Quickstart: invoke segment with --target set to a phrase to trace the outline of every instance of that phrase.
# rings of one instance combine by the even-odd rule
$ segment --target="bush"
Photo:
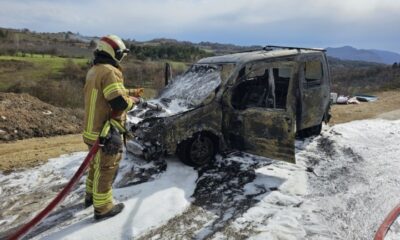
[[[33,86],[27,89],[21,89],[21,91],[29,94],[36,97],[45,102],[49,103],[53,105],[62,107],[79,108],[83,108],[83,84],[74,84],[70,81],[56,81],[48,79],[45,79],[38,82]]]
[[[6,30],[0,30],[0,39],[6,39],[8,36],[8,31]]]
[[[131,60],[124,63],[123,66],[123,70],[125,78],[125,84],[129,87],[141,87],[150,88],[158,90],[164,87],[164,81],[165,62],[156,62]],[[177,67],[173,67],[173,75],[177,76],[187,69],[183,63],[182,66]]]
[[[81,66],[77,64],[70,59],[69,58],[58,74],[54,71],[50,72],[48,76],[39,81],[20,80],[15,82],[12,86],[7,89],[8,92],[21,93],[27,93],[38,98],[43,101],[56,106],[75,108],[83,108],[84,103],[83,100],[83,90],[87,68],[87,66]]]
[[[64,65],[63,69],[61,69],[62,77],[63,79],[68,80],[74,81],[83,82],[85,81],[85,77],[88,66],[82,67],[71,59],[67,59],[67,60]]]
[[[392,68],[392,66],[381,65],[383,66],[361,67],[353,67],[333,68],[331,69],[332,77],[332,91],[347,95],[351,95],[362,92],[371,92],[375,91],[395,89],[400,87],[400,71],[398,71],[398,68]]]
[[[212,54],[193,46],[188,45],[170,44],[163,44],[154,46],[152,45],[133,45],[133,44],[129,46],[132,55],[138,59],[143,61],[148,59],[153,60],[158,60],[162,59],[188,62],[192,62],[204,57],[211,56]]]

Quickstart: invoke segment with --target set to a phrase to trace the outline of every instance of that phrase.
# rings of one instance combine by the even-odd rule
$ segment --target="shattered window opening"
[[[234,108],[241,110],[252,107],[259,107],[273,109],[286,109],[286,103],[288,91],[292,70],[291,66],[268,67],[266,66],[260,66],[260,63],[246,67],[251,71],[247,75],[246,80],[241,82],[235,87],[231,102]]]
[[[176,77],[160,94],[158,98],[161,99],[168,99],[171,101],[175,101],[179,102],[179,105],[184,105],[190,107],[194,107],[198,106],[214,92],[224,79],[225,80],[232,74],[235,65],[231,63],[226,63],[222,64],[198,64],[192,65],[192,67],[182,75]]]

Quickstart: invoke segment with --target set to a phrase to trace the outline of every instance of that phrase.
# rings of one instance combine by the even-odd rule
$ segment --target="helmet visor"
[[[119,49],[115,51],[115,58],[119,61],[120,61],[131,51],[128,49]]]

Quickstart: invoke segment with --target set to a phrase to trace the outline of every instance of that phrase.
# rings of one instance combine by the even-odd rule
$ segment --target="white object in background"
[[[330,99],[332,104],[336,104],[338,96],[338,93],[332,92],[330,94]]]
[[[339,96],[337,99],[336,103],[339,104],[347,104],[347,102],[349,98],[345,96]]]

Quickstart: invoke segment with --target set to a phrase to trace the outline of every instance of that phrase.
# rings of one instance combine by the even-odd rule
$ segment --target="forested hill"
[[[79,58],[91,58],[93,49],[96,45],[96,41],[99,37],[89,37],[83,36],[78,33],[67,32],[51,33],[40,33],[31,31],[27,29],[19,29],[0,28],[0,55],[13,55],[18,52],[26,54],[46,54],[64,57]],[[144,42],[140,42],[132,39],[124,39],[127,46],[131,50],[133,57],[142,60],[161,60],[159,59],[187,62],[192,62],[207,56],[218,55],[258,48],[262,48],[259,46],[240,46],[229,44],[224,44],[207,42],[193,43],[185,41],[179,41],[171,39],[160,38]]]

